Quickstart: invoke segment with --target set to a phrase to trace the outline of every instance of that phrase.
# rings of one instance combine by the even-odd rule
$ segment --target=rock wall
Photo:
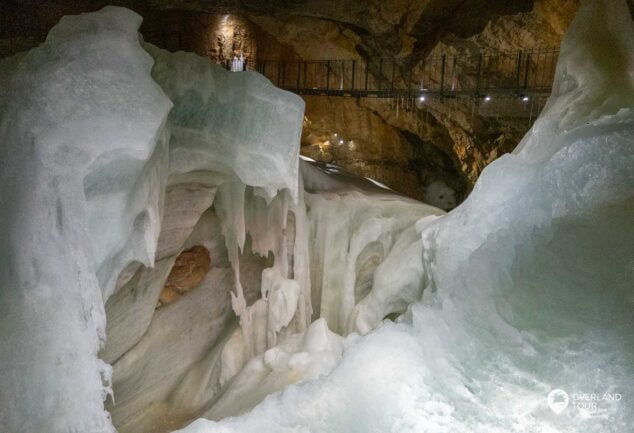
[[[421,113],[401,113],[399,120],[389,107],[385,108],[386,102],[364,98],[360,99],[335,97],[306,96],[306,115],[302,140],[302,154],[319,161],[336,164],[356,174],[374,179],[405,195],[422,200],[424,196],[423,186],[435,181],[443,181],[462,194],[465,190],[465,185],[454,165],[449,149],[443,149],[436,143],[449,141],[449,136],[441,137],[439,132],[421,120]]]
[[[228,14],[216,15],[186,11],[162,11],[152,10],[144,13],[144,22],[140,30],[146,41],[171,51],[176,51],[180,50],[194,52],[202,56],[208,57],[217,62],[225,64],[235,57],[242,57],[249,62],[255,62],[258,58],[269,59],[287,59],[291,60],[299,58],[291,47],[278,41],[265,30],[254,24],[247,17],[237,14]]]
[[[369,98],[310,97],[306,99],[306,119],[302,153],[315,159],[340,165],[357,174],[374,178],[401,193],[420,199],[424,197],[426,187],[435,182],[442,182],[456,191],[459,200],[465,197],[486,165],[515,147],[541,109],[543,101],[531,101],[532,107],[525,109],[525,115],[507,115],[503,106],[502,115],[487,112],[486,107],[474,107],[472,101],[449,102],[429,99],[424,106],[412,111],[402,109],[403,101],[388,101]],[[380,51],[389,57],[404,56],[404,60],[418,58],[425,52],[432,56],[443,54],[469,56],[485,53],[556,48],[579,5],[578,0],[537,1],[522,12],[496,16],[477,25],[470,21],[463,29],[451,24],[445,33],[435,33],[435,43],[424,51],[422,42],[413,37],[409,44],[401,42],[407,39],[401,35],[392,52]],[[271,31],[278,40],[293,47],[296,52],[307,53],[311,59],[360,56],[366,54],[358,35],[343,25],[331,22],[323,23],[315,18],[290,18],[283,21],[268,17],[253,20]],[[310,20],[329,30],[317,32],[312,39],[305,36]],[[410,36],[417,34],[411,22]],[[435,13],[442,13],[430,4]],[[338,145],[341,138],[346,144]]]

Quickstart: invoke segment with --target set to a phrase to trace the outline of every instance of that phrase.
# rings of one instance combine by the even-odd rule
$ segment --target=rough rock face
[[[163,288],[159,300],[163,305],[168,304],[173,302],[199,284],[208,272],[210,268],[210,262],[209,251],[203,245],[197,245],[182,252],[176,259]]]
[[[219,63],[225,64],[235,57],[242,57],[248,62],[254,62],[257,58],[272,59],[294,59],[299,57],[291,48],[279,42],[263,29],[253,23],[247,17],[240,15],[214,15],[183,11],[161,11],[153,10],[145,13],[145,20],[140,30],[145,40],[156,45],[172,51],[182,50],[192,52],[210,58]]]
[[[337,163],[358,174],[373,177],[400,192],[420,199],[423,189],[436,182],[447,183],[455,192],[459,201],[470,190],[486,165],[515,147],[541,109],[543,100],[531,101],[530,107],[513,107],[516,101],[496,102],[491,107],[475,106],[473,101],[452,102],[430,100],[415,113],[397,109],[398,101],[386,101],[364,98],[355,103],[341,98],[332,97],[328,102],[313,103],[307,96],[307,132],[304,136],[303,153],[318,160]],[[435,45],[427,47],[429,55],[475,56],[479,53],[513,52],[558,47],[562,37],[578,7],[578,0],[545,1],[537,0],[531,10],[515,14],[498,16],[486,22],[479,33],[461,37],[470,33],[465,29],[440,35]],[[363,146],[319,146],[324,140],[324,130],[336,130],[345,138],[358,136],[357,125],[363,125],[370,133],[365,136]],[[377,118],[370,129],[364,119],[369,116]],[[277,35],[283,41],[287,40],[285,34]],[[315,147],[315,136],[322,140]],[[337,38],[332,38],[329,45],[336,44]],[[410,147],[401,143],[414,141]],[[391,141],[391,146],[384,145],[386,140]],[[430,145],[437,151],[429,151]],[[415,51],[414,57],[421,52]]]
[[[529,11],[533,2],[529,0],[510,2],[503,0],[428,0],[423,2],[408,0],[372,0],[364,2],[329,0],[312,0],[263,2],[256,0],[239,1],[235,0],[228,0],[221,2],[169,0],[159,0],[153,3],[157,8],[194,10],[212,13],[241,13],[256,16],[266,16],[273,17],[281,23],[294,22],[297,17],[333,22],[355,43],[356,51],[364,55],[391,57],[398,54],[408,54],[415,49],[420,52],[430,48],[439,37],[449,32],[468,36],[478,32],[488,21],[496,16]]]
[[[434,181],[443,181],[462,194],[466,188],[454,166],[451,155],[435,144],[430,129],[421,120],[419,115],[402,113],[399,119],[386,119],[382,116],[394,115],[385,102],[366,99],[306,96],[306,118],[302,140],[302,153],[316,160],[336,164],[356,174],[378,180],[396,191],[417,199],[423,199],[423,186]],[[422,132],[418,126],[424,126],[426,130]],[[409,115],[409,122],[404,118]]]

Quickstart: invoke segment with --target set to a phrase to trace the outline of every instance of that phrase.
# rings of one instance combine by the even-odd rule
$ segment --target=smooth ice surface
[[[586,0],[563,44],[553,96],[539,119],[515,153],[501,158],[486,169],[469,199],[447,216],[418,224],[422,232],[421,272],[426,289],[422,301],[411,306],[402,323],[384,324],[363,338],[350,337],[345,341],[342,361],[327,377],[290,387],[268,398],[248,414],[218,422],[199,420],[185,429],[183,433],[236,432],[445,432],[458,433],[547,432],[629,433],[634,423],[634,322],[632,318],[634,263],[634,28],[625,0]],[[547,405],[546,395],[555,388],[562,388],[571,395],[587,393],[620,393],[622,400],[600,402],[595,410],[569,407],[558,416]]]

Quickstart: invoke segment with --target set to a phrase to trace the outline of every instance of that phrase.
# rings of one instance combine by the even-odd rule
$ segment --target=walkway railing
[[[518,96],[550,93],[558,57],[558,50],[545,50],[463,56],[445,55],[433,57],[414,63],[392,59],[379,59],[367,61],[362,59],[309,61],[289,61],[267,60],[245,63],[243,68],[257,71],[269,78],[276,86],[301,94],[342,96],[411,97],[424,95],[449,97],[453,96],[468,95],[485,98],[489,95],[505,94]]]

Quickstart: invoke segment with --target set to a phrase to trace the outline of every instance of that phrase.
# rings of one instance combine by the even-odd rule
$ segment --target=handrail
[[[299,60],[295,61],[279,60],[245,60],[244,69],[257,71],[271,80],[276,86],[301,94],[390,97],[395,96],[414,97],[425,94],[449,96],[468,94],[479,97],[499,93],[509,93],[520,95],[549,93],[553,82],[559,51],[554,49],[542,50],[528,50],[517,52],[478,53],[474,55],[450,55],[432,56],[416,62],[400,59],[389,59],[381,58],[366,60],[358,58],[334,60]]]

